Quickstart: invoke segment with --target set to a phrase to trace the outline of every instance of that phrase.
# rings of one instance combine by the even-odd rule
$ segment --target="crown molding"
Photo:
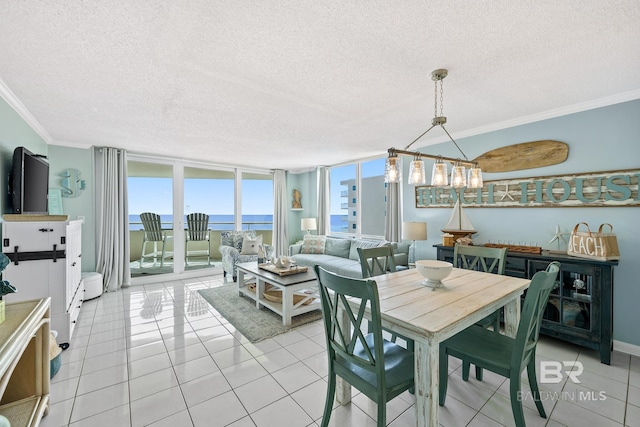
[[[49,133],[45,129],[35,118],[13,92],[5,83],[1,78],[0,81],[0,95],[15,112],[31,127],[33,131],[37,133],[47,144],[51,144],[53,140]]]
[[[542,112],[490,124],[470,129],[457,132],[451,132],[452,137],[456,140],[523,125],[550,119],[599,108],[635,100],[640,99],[640,89],[631,91],[592,100]],[[436,138],[425,139],[420,147],[425,147],[449,141],[447,135],[443,135]]]
[[[452,134],[454,138],[461,138],[478,135],[490,132],[514,127],[522,125],[559,117],[590,110],[634,100],[640,99],[640,89],[631,91],[605,97],[550,110],[547,111],[487,125]],[[443,139],[444,142],[449,139]]]
[[[92,145],[88,145],[84,143],[75,142],[62,140],[52,139],[49,145],[53,145],[65,147],[83,149],[90,149],[94,146]]]

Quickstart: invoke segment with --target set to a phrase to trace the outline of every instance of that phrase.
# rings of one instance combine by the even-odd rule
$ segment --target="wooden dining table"
[[[382,327],[399,333],[415,341],[415,392],[417,416],[417,425],[421,427],[435,427],[439,426],[438,394],[439,344],[443,341],[475,323],[500,308],[504,307],[505,334],[515,337],[520,316],[520,298],[524,290],[528,288],[531,280],[469,270],[454,268],[449,276],[441,282],[445,286],[435,289],[423,285],[423,278],[415,268],[373,277],[377,284],[380,302]],[[336,393],[336,400],[344,405],[351,401],[351,386],[338,378]]]

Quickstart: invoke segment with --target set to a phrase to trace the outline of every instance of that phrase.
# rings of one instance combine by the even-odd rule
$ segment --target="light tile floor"
[[[320,425],[325,395],[327,370],[322,324],[318,322],[252,345],[198,295],[197,289],[219,286],[224,283],[221,274],[202,279],[162,282],[121,290],[84,303],[70,349],[63,352],[63,367],[52,380],[50,413],[41,422],[42,427],[79,426],[157,427],[266,426],[304,427]],[[542,385],[548,419],[540,418],[524,389],[526,421],[528,426],[640,426],[640,358],[614,352],[611,366],[599,363],[596,352],[542,336],[538,348],[538,360],[579,361],[585,366],[578,385],[565,377],[560,383]],[[452,359],[447,402],[439,411],[442,426],[512,426],[508,381],[485,371],[485,381],[480,382],[472,378],[466,383],[461,380],[459,363]],[[330,426],[375,426],[376,405],[354,390],[352,405],[335,406]],[[416,419],[413,396],[406,393],[388,403],[387,422],[392,427],[416,426]]]

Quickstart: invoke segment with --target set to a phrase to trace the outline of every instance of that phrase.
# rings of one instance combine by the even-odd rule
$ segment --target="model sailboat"
[[[462,209],[459,198],[455,205],[449,220],[448,222],[442,230],[444,232],[454,236],[454,243],[459,238],[468,236],[477,233],[469,219]]]

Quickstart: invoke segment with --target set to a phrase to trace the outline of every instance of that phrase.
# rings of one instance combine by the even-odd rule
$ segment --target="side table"
[[[0,413],[10,421],[12,427],[38,426],[43,415],[47,414],[49,409],[50,375],[49,344],[50,336],[50,298],[6,304],[6,319],[0,326]]]

